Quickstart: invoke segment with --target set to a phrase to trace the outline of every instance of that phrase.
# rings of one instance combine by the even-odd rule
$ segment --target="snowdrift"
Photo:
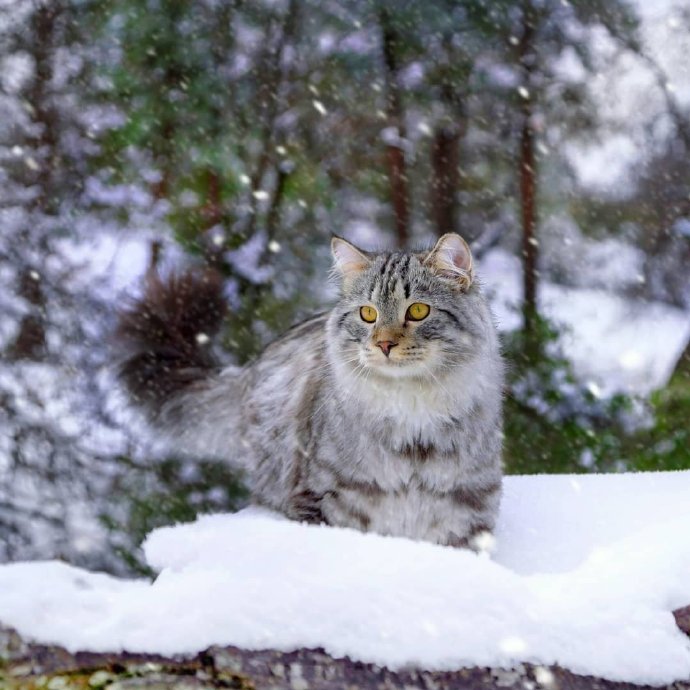
[[[233,515],[208,515],[194,523],[153,531],[144,545],[147,560],[159,573],[155,581],[123,580],[54,562],[19,563],[0,566],[0,621],[37,641],[60,644],[72,650],[192,653],[214,644],[287,651],[299,648],[324,647],[328,653],[397,668],[415,666],[433,670],[451,670],[466,666],[510,667],[520,662],[563,665],[574,672],[639,683],[663,684],[690,677],[690,641],[676,626],[671,610],[690,604],[690,471],[629,475],[508,477],[493,554],[475,554],[444,547],[326,527],[301,525],[255,508]]]

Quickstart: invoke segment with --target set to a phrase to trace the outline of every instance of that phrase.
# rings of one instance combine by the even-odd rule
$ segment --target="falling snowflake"
[[[594,381],[589,381],[586,386],[588,391],[596,398],[601,398],[603,394],[600,386]]]

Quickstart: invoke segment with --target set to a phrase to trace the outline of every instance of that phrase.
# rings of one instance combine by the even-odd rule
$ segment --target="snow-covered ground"
[[[623,392],[644,395],[666,384],[690,336],[690,314],[663,303],[630,299],[602,289],[575,288],[542,281],[538,296],[543,313],[565,328],[561,341],[565,354],[572,362],[576,373],[585,380],[590,379],[605,393]],[[522,275],[519,258],[501,249],[494,249],[483,258],[479,266],[479,275],[491,299],[491,304],[500,329],[506,331],[517,329],[522,321],[519,311]]]
[[[558,663],[576,672],[641,683],[662,684],[690,677],[690,641],[677,629],[671,611],[690,602],[690,472],[623,475],[508,477],[493,556],[347,530],[297,524],[254,508],[235,515],[207,515],[195,523],[156,530],[144,546],[148,562],[160,573],[154,582],[117,579],[55,562],[16,563],[0,567],[0,620],[26,636],[79,649],[180,653],[197,651],[211,644],[231,644],[250,649],[323,647],[332,654],[399,668],[408,664],[433,669],[453,669],[465,666],[509,667],[525,661],[547,665]]]

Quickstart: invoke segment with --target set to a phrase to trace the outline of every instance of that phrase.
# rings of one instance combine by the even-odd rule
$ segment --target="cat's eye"
[[[422,320],[427,317],[430,311],[430,306],[426,304],[420,303],[413,303],[408,309],[406,315],[406,320],[417,321]]]
[[[372,323],[376,321],[378,314],[376,309],[370,306],[364,306],[360,308],[360,315],[363,320],[368,323]]]

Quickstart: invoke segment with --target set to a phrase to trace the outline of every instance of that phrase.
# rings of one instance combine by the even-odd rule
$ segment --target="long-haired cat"
[[[493,530],[501,493],[502,397],[503,368],[496,330],[486,301],[475,281],[470,249],[458,234],[446,234],[427,252],[368,253],[337,237],[332,242],[334,269],[341,283],[340,297],[334,308],[292,328],[245,367],[216,368],[208,353],[208,339],[220,326],[225,311],[220,280],[209,274],[149,278],[144,296],[121,317],[119,333],[128,350],[120,374],[135,401],[144,407],[152,424],[173,439],[179,449],[221,457],[246,471],[254,502],[284,513],[289,518],[473,548],[477,535]]]

